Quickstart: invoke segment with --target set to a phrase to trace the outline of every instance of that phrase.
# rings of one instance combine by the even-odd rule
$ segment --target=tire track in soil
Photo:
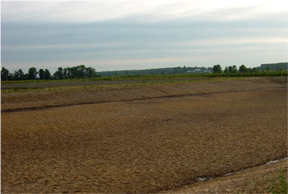
[[[251,90],[243,90],[241,91],[231,91],[219,92],[201,93],[193,94],[173,95],[167,95],[169,94],[168,92],[166,96],[153,97],[149,97],[130,99],[125,99],[108,101],[92,102],[88,102],[76,103],[61,105],[55,105],[39,107],[34,107],[20,108],[8,109],[2,110],[0,111],[4,113],[7,112],[18,112],[23,111],[21,112],[32,111],[40,111],[45,109],[56,108],[66,107],[83,105],[108,103],[113,102],[126,102],[146,100],[154,99],[177,98],[193,96],[207,96],[215,94],[223,93],[228,93],[247,92],[254,92]],[[109,94],[116,97],[121,98],[121,96],[118,96],[114,94]],[[276,91],[278,90],[273,90]]]

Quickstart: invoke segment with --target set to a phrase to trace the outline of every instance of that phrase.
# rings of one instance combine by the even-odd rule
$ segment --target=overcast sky
[[[176,1],[172,0],[120,1],[106,0],[100,1],[1,1],[1,66],[6,68],[12,72],[21,68],[26,73],[30,67],[49,69],[52,74],[59,67],[70,67],[83,64],[87,67],[93,67],[98,71],[154,68],[184,66],[211,67],[218,63],[223,67],[233,65],[239,66],[243,64],[249,67],[256,67],[263,63],[288,61],[287,56],[287,39],[288,9],[284,1],[273,0],[227,1],[204,0]]]

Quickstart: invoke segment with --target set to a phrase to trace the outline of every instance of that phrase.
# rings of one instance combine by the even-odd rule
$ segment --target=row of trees
[[[240,66],[238,70],[237,71],[237,67],[235,65],[231,66],[226,66],[224,70],[223,71],[221,65],[218,64],[213,66],[213,73],[239,73],[237,72],[242,73],[251,73],[255,72],[255,73],[259,71],[260,70],[255,67],[253,68],[248,68],[243,64]],[[269,66],[267,66],[266,70],[269,71]]]
[[[55,72],[52,76],[48,69],[39,69],[39,71],[34,67],[29,68],[28,72],[26,74],[20,69],[17,71],[12,72],[14,73],[9,73],[9,70],[4,67],[2,67],[1,74],[1,80],[31,80],[38,79],[38,78],[42,80],[57,79],[75,79],[90,78],[94,78],[99,76],[101,75],[97,75],[95,69],[91,67],[85,67],[85,65],[81,65],[77,66],[64,68],[60,67]]]
[[[186,73],[192,71],[196,69],[201,69],[202,73],[205,70],[213,71],[213,73],[251,73],[261,71],[265,71],[263,70],[264,64],[262,69],[254,67],[255,68],[248,68],[244,65],[242,65],[237,69],[236,65],[225,67],[224,71],[219,63],[213,66],[213,68],[209,67],[210,68],[198,67],[185,67],[187,66],[179,67],[181,66],[176,67],[162,68],[139,70],[134,70],[112,71],[100,72],[102,73],[97,75],[95,69],[91,67],[86,67],[82,65],[71,67],[64,68],[60,67],[56,70],[54,74],[51,75],[49,69],[40,69],[39,71],[34,67],[29,68],[28,72],[26,74],[20,69],[11,73],[6,68],[2,67],[1,74],[1,80],[30,80],[39,79],[43,80],[56,79],[76,79],[91,78],[100,77],[101,75],[105,76],[118,75],[125,75],[148,74],[173,74]],[[283,69],[287,69],[288,63],[281,63]],[[270,65],[274,65],[276,64],[265,65],[267,73],[270,69]],[[276,63],[277,67],[280,65]],[[277,70],[281,70],[281,68]]]

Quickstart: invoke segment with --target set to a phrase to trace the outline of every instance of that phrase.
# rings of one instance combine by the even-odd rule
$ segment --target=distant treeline
[[[98,72],[103,76],[122,75],[128,75],[147,74],[152,74],[150,75],[156,74],[176,74],[187,73],[195,71],[197,69],[201,70],[201,72],[205,72],[205,70],[211,71],[212,73],[212,68],[208,67],[209,68],[201,67],[188,67],[184,66],[182,67],[178,66],[178,67],[157,68],[148,69],[140,70],[130,70],[112,71],[108,71]]]
[[[85,67],[85,65],[81,65],[77,66],[64,68],[59,67],[52,75],[48,69],[39,69],[39,71],[34,67],[29,68],[28,72],[24,73],[21,69],[12,73],[4,67],[2,67],[1,72],[1,80],[33,80],[37,79],[44,80],[52,80],[75,79],[94,78],[104,76],[118,76],[141,75],[182,74],[187,74],[185,73],[194,74],[200,74],[202,73],[207,74],[212,73],[216,74],[225,73],[233,74],[238,73],[254,73],[254,74],[260,71],[266,71],[266,72],[270,70],[274,71],[278,71],[287,70],[288,62],[283,62],[279,63],[261,64],[261,67],[248,68],[244,65],[240,65],[238,69],[236,65],[225,67],[223,70],[220,64],[215,65],[212,67],[207,68],[203,67],[187,67],[185,66],[181,67],[157,68],[153,69],[137,70],[131,70],[109,71],[105,71],[96,73],[95,69],[91,67]]]
[[[21,68],[17,71],[12,72],[14,73],[10,73],[9,70],[4,67],[2,67],[1,72],[1,80],[33,80],[38,79],[43,80],[60,79],[58,80],[69,79],[76,79],[91,78],[95,78],[100,76],[102,75],[97,74],[94,68],[90,67],[85,67],[85,65],[81,65],[77,66],[64,68],[60,67],[56,70],[54,74],[51,75],[50,71],[47,69],[39,69],[39,71],[34,67],[29,68],[28,73],[24,73]]]

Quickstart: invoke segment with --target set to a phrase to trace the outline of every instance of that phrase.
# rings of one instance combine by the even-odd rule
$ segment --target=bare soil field
[[[4,90],[17,88],[18,89],[39,88],[43,88],[64,87],[87,86],[100,85],[98,86],[105,85],[126,84],[131,84],[145,82],[155,82],[182,81],[192,81],[213,80],[216,78],[196,77],[185,78],[181,78],[177,77],[179,78],[166,78],[156,79],[158,78],[145,79],[141,78],[141,79],[137,78],[124,80],[115,78],[112,80],[96,80],[98,81],[85,80],[85,79],[81,81],[77,80],[54,80],[46,81],[35,83],[14,83],[15,81],[12,83],[7,83],[2,85],[1,89]]]
[[[199,177],[210,177],[219,176],[249,168],[262,165],[269,161],[287,157],[287,84],[281,84],[266,78],[247,78],[234,80],[221,80],[210,82],[191,82],[176,83],[110,86],[82,88],[46,90],[33,90],[1,94],[1,189],[2,193],[143,193],[170,192],[188,185],[192,186],[198,183]]]
[[[250,91],[255,89],[260,90],[265,90],[271,86],[271,79],[263,78],[243,78],[245,79],[236,78],[227,80],[222,78],[218,79],[213,78],[208,81],[205,79],[194,80],[194,82],[180,82],[141,83],[128,83],[120,81],[114,83],[110,82],[105,85],[100,85],[95,82],[95,85],[82,85],[76,86],[77,82],[71,82],[72,86],[63,87],[61,82],[49,83],[55,87],[50,88],[26,90],[6,91],[1,92],[1,112],[14,111],[52,107],[57,107],[75,105],[110,102],[119,102],[135,100],[151,99],[167,97],[174,97],[218,93],[229,92]],[[276,83],[281,82],[284,87],[283,80],[287,82],[287,78],[280,77],[279,80],[273,78],[273,82],[277,81]],[[23,84],[19,84],[19,88],[25,87]],[[26,87],[30,85],[35,83],[28,83]],[[13,84],[15,88],[17,84]],[[85,83],[89,84],[90,82]]]

